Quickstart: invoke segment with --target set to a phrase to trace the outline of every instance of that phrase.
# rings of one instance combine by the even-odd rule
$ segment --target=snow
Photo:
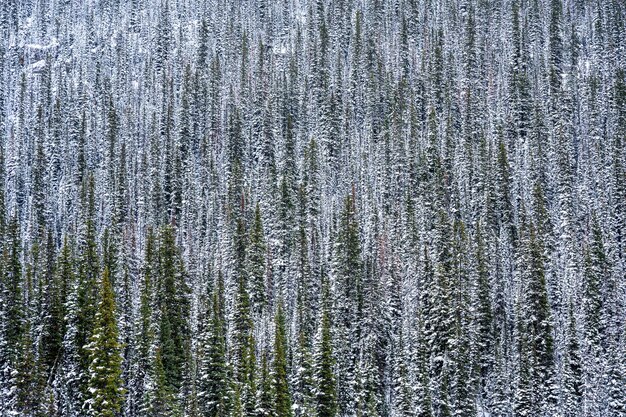
[[[354,395],[363,369],[369,373],[364,347],[381,356],[380,393],[392,392],[396,379],[419,392],[425,388],[412,359],[424,350],[423,366],[450,370],[451,377],[468,336],[472,346],[495,347],[479,341],[473,321],[484,313],[475,300],[476,253],[473,247],[479,224],[483,229],[487,292],[496,307],[489,320],[537,324],[540,333],[523,346],[517,342],[525,326],[494,336],[499,347],[510,343],[515,349],[502,349],[500,369],[488,376],[474,408],[479,417],[491,417],[490,391],[497,383],[508,386],[502,401],[515,402],[518,363],[548,345],[542,334],[552,334],[556,375],[567,365],[566,304],[584,306],[586,272],[583,254],[592,242],[590,212],[596,211],[608,261],[613,264],[618,248],[613,220],[619,177],[612,175],[614,133],[619,132],[616,73],[625,62],[612,62],[620,45],[598,41],[593,22],[601,14],[603,26],[618,20],[609,9],[598,13],[596,2],[560,18],[561,51],[555,50],[549,36],[528,36],[533,25],[548,35],[551,4],[572,5],[562,0],[520,1],[520,42],[512,42],[512,2],[417,2],[419,11],[385,0],[377,11],[371,2],[324,1],[315,5],[300,1],[271,4],[262,22],[255,2],[224,1],[225,10],[191,6],[197,2],[141,1],[138,26],[130,27],[130,13],[137,2],[78,1],[32,2],[33,7],[20,7],[18,28],[0,43],[7,58],[0,69],[0,143],[6,175],[0,182],[7,210],[20,220],[23,272],[29,274],[34,235],[36,145],[44,145],[44,220],[58,246],[63,236],[76,234],[72,249],[81,258],[86,183],[79,182],[77,151],[82,146],[83,167],[94,177],[97,253],[103,254],[102,236],[122,202],[126,215],[119,239],[119,272],[129,270],[129,294],[118,276],[115,285],[119,340],[129,344],[128,387],[156,387],[155,381],[133,380],[146,362],[136,359],[135,323],[139,321],[146,231],[170,221],[181,253],[181,266],[172,275],[189,286],[190,311],[181,310],[194,356],[206,341],[203,307],[212,305],[205,292],[218,271],[224,275],[225,365],[235,369],[239,359],[232,355],[237,301],[233,296],[236,274],[232,227],[242,206],[246,240],[252,205],[260,203],[266,250],[254,292],[267,298],[251,318],[259,354],[272,347],[273,309],[279,300],[286,305],[289,352],[297,352],[297,332],[306,328],[312,364],[293,361],[294,377],[303,378],[319,358],[319,313],[310,310],[307,327],[299,321],[298,291],[311,291],[302,300],[320,309],[323,278],[328,286],[331,331],[340,398]],[[108,371],[117,350],[101,348],[105,333],[78,336],[78,278],[65,305],[67,326],[58,373],[48,379],[57,386]],[[602,384],[620,384],[587,349],[585,309],[578,309],[581,358],[585,374],[598,375],[594,394],[607,406],[610,393]],[[550,229],[542,257],[527,252],[527,226],[538,220],[532,189],[536,181],[544,187]],[[544,271],[549,305],[541,314],[526,296],[528,272]],[[623,306],[623,291],[610,294],[610,278],[625,276],[621,265],[608,265],[602,277],[601,303]],[[468,4],[476,7],[475,62],[466,62]],[[343,220],[355,216],[357,254],[346,254]],[[49,316],[26,310],[35,347]],[[158,321],[168,306],[156,301],[150,307],[151,338],[161,333]],[[207,19],[206,64],[198,64],[200,19]],[[572,162],[568,188],[560,191],[561,157]],[[562,52],[557,77],[560,90],[555,96],[550,71],[555,53]],[[441,331],[455,311],[461,312],[460,332]],[[395,362],[382,364],[382,359],[407,360],[406,382],[396,375]],[[298,387],[293,383],[294,414],[307,412]],[[232,153],[239,143],[241,180],[232,174]],[[287,153],[287,114],[292,116],[293,153]],[[352,194],[357,209],[342,214],[345,195]],[[93,354],[87,371],[77,361],[85,349]],[[438,376],[431,381],[434,404],[440,401]],[[408,50],[401,50],[402,22],[407,23]],[[569,34],[581,37],[575,63]],[[322,20],[326,17],[327,51],[322,54]],[[0,327],[4,326],[5,297],[0,293]],[[527,92],[514,81],[526,70]],[[535,2],[546,12],[535,18],[529,9]],[[112,129],[109,102],[113,102],[118,130]],[[507,167],[501,166],[498,146],[502,140]],[[162,340],[156,337],[149,350],[152,359]],[[244,33],[249,42],[247,59],[241,53]],[[560,150],[557,133],[573,146]],[[5,415],[3,404],[8,388],[0,392],[0,415]],[[210,382],[210,376],[199,371],[198,385]],[[361,19],[361,38],[355,36],[357,12]],[[10,366],[0,377],[20,376]],[[607,308],[602,321],[617,320]],[[556,378],[551,390],[560,391],[562,379]],[[6,349],[0,328],[0,359]],[[348,272],[341,263],[355,255]],[[465,381],[451,379],[452,392]],[[439,173],[421,171],[436,163]],[[300,224],[307,244],[300,248]],[[455,293],[467,291],[469,304]],[[393,344],[400,340],[408,358]],[[185,98],[190,115],[180,111]],[[488,352],[490,368],[496,352]],[[126,147],[122,169],[121,143]],[[374,351],[385,345],[391,353]],[[445,197],[432,194],[442,187]],[[410,223],[415,237],[407,238]],[[453,253],[441,254],[448,244]]]
[[[35,50],[39,51],[43,51],[51,49],[56,47],[59,46],[59,42],[58,42],[57,38],[52,38],[52,40],[50,43],[46,44],[31,43],[24,45],[25,49]]]
[[[35,72],[37,72],[41,70],[46,67],[46,61],[43,59],[29,65],[29,70]]]

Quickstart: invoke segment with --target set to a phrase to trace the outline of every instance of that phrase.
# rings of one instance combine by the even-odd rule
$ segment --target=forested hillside
[[[617,0],[0,0],[0,417],[409,417],[626,417],[626,2]]]

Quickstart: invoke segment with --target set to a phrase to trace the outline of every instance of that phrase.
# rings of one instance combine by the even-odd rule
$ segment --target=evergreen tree
[[[608,265],[602,237],[602,233],[595,217],[592,218],[592,234],[591,241],[585,251],[584,258],[584,303],[583,307],[585,315],[585,329],[586,335],[592,345],[599,346],[604,330],[605,324],[602,319],[604,309],[603,306],[603,280],[609,273]]]
[[[200,391],[199,395],[203,416],[208,417],[227,417],[231,405],[230,396],[230,371],[226,356],[227,352],[225,329],[224,283],[220,272],[215,283],[211,302],[211,306],[208,336],[203,349],[203,357],[199,372],[200,377],[199,386]]]
[[[268,361],[266,352],[263,352],[261,360],[261,365],[260,376],[257,394],[256,405],[254,416],[259,417],[265,417],[272,416],[274,412],[274,408],[275,404],[272,395],[272,379],[270,373]]]
[[[19,344],[18,349],[18,355],[16,359],[12,382],[15,388],[15,410],[19,415],[30,416],[39,416],[44,410],[44,406],[47,402],[40,400],[44,396],[45,380],[45,369],[42,369],[42,364],[35,356],[33,350],[33,343],[30,333],[30,324],[26,322],[26,327]]]
[[[179,392],[187,375],[190,358],[190,345],[189,322],[190,309],[189,292],[183,262],[174,239],[174,231],[171,227],[167,226],[162,229],[160,234],[158,256],[158,285],[157,290],[160,319],[159,330],[160,328],[159,342],[161,353],[161,359],[164,371],[166,388],[174,394]]]
[[[95,318],[95,327],[86,348],[89,353],[89,373],[86,399],[84,408],[89,416],[106,417],[113,417],[119,412],[123,401],[124,391],[122,387],[121,372],[122,359],[121,352],[122,347],[118,340],[118,331],[116,319],[116,309],[113,290],[109,278],[109,271],[105,267],[101,281],[99,295],[99,301]]]
[[[251,413],[255,406],[256,385],[256,376],[255,367],[256,363],[255,354],[255,343],[253,331],[253,321],[251,315],[251,307],[247,276],[245,271],[246,259],[246,232],[243,218],[239,217],[236,221],[236,227],[234,239],[235,259],[234,277],[236,286],[235,291],[233,323],[234,332],[232,364],[236,385],[234,403],[234,412],[245,413]]]
[[[92,174],[83,186],[83,205],[84,227],[80,245],[80,257],[78,271],[78,288],[76,332],[76,344],[80,357],[80,370],[82,387],[86,390],[88,378],[89,353],[84,347],[89,343],[89,339],[95,326],[95,317],[97,308],[98,290],[97,280],[100,274],[100,259],[97,249],[95,215],[95,187],[94,178]]]
[[[563,408],[565,416],[573,417],[580,415],[580,407],[582,402],[583,390],[582,365],[580,355],[580,350],[577,333],[575,316],[572,305],[570,302],[569,313],[567,351],[567,355],[565,360],[564,379],[563,383],[565,391],[563,396],[564,400]]]
[[[266,303],[265,276],[265,260],[266,248],[264,240],[264,236],[259,204],[257,203],[254,215],[254,221],[251,228],[246,251],[246,256],[248,281],[250,289],[250,297],[254,312],[258,315],[263,311]]]
[[[143,405],[140,411],[141,415],[148,417],[163,417],[178,416],[177,409],[175,402],[175,398],[171,390],[167,385],[166,377],[161,355],[160,348],[157,348],[153,355],[153,362],[148,368],[150,375],[150,383],[146,385],[143,401]]]
[[[326,299],[323,305],[318,333],[318,338],[314,361],[315,397],[317,417],[335,417],[337,414],[337,401],[336,380],[334,372],[335,362],[333,355],[333,348],[331,336],[331,322]]]
[[[66,329],[66,324],[65,319],[67,312],[66,304],[69,295],[70,287],[74,280],[74,261],[67,237],[65,237],[63,245],[57,260],[53,277],[48,288],[49,295],[48,310],[42,333],[43,362],[50,373],[59,365],[61,358]]]
[[[344,201],[343,209],[340,215],[336,241],[333,251],[333,260],[336,277],[335,304],[337,321],[335,325],[338,329],[334,341],[339,359],[337,363],[337,399],[340,413],[345,413],[349,411],[355,398],[354,388],[356,384],[356,366],[359,349],[362,301],[362,286],[363,274],[359,233],[359,228],[356,215],[356,202],[352,196],[347,196]]]
[[[396,368],[397,378],[395,393],[395,402],[394,407],[398,416],[405,417],[413,417],[416,415],[414,409],[414,392],[413,388],[410,384],[410,372],[407,365],[407,361],[403,349],[404,349],[402,336],[400,338],[399,351]]]
[[[24,308],[23,282],[21,258],[21,243],[19,225],[16,217],[13,217],[9,224],[3,248],[2,265],[3,315],[4,323],[2,327],[4,348],[2,354],[2,368],[5,372],[14,366],[26,328],[26,318]]]
[[[149,415],[151,404],[146,404],[146,400],[151,401],[151,390],[161,382],[156,377],[161,377],[162,369],[162,364],[159,351],[155,352],[157,331],[155,311],[155,299],[154,288],[158,270],[158,263],[156,247],[156,237],[150,228],[147,235],[140,295],[139,315],[136,325],[136,334],[133,340],[136,345],[136,351],[134,357],[132,381],[128,381],[129,389],[126,405],[126,409],[130,412],[135,412],[140,415]],[[156,369],[157,364],[161,369]],[[155,358],[158,353],[159,359]]]
[[[555,377],[554,340],[552,332],[552,316],[548,299],[546,284],[543,251],[532,223],[526,226],[524,241],[524,251],[522,260],[525,271],[525,278],[524,295],[519,318],[520,358],[520,372],[516,402],[516,413],[529,413],[550,413],[556,399],[556,395],[554,391]]]
[[[470,296],[471,290],[469,280],[469,257],[465,248],[469,246],[464,224],[461,220],[456,220],[454,224],[454,241],[453,245],[454,260],[452,289],[454,293],[454,313],[455,317],[454,328],[454,344],[451,354],[454,365],[454,376],[452,385],[453,399],[453,414],[465,416],[471,416],[476,415],[473,373],[475,368],[473,359],[471,355],[471,342],[472,322],[470,316]]]
[[[476,273],[477,277],[476,290],[476,316],[478,339],[478,349],[480,360],[480,369],[481,385],[484,386],[484,379],[489,371],[492,364],[492,360],[494,341],[493,327],[492,325],[493,317],[490,280],[486,256],[485,242],[483,237],[481,225],[478,224],[476,234]]]
[[[286,339],[285,318],[281,302],[279,302],[275,317],[275,332],[274,343],[273,360],[272,383],[273,381],[272,393],[274,397],[274,415],[278,417],[289,417],[293,415],[291,406],[292,402],[287,377],[288,373],[287,364],[287,360],[288,350],[287,352],[288,340]]]

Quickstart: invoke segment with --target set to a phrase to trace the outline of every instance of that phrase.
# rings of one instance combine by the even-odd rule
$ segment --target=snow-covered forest
[[[0,416],[41,417],[453,417],[610,417],[626,415],[626,2],[618,0],[0,0]]]

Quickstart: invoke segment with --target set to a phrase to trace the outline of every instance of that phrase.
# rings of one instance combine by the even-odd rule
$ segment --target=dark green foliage
[[[235,313],[233,325],[235,329],[234,360],[236,368],[235,370],[238,381],[242,383],[246,381],[250,366],[249,359],[251,351],[255,346],[251,344],[252,330],[252,322],[250,316],[250,301],[245,278],[242,276],[237,280]]]
[[[287,364],[287,355],[288,341],[286,337],[285,318],[282,305],[279,302],[275,317],[275,330],[273,355],[272,378],[273,383],[272,392],[274,398],[273,403],[276,417],[289,417],[293,415],[291,407],[292,402],[287,377],[288,373]]]
[[[48,287],[48,292],[49,298],[47,312],[42,333],[42,338],[41,343],[43,351],[43,356],[42,360],[49,372],[52,372],[60,363],[66,328],[65,318],[67,313],[67,308],[66,304],[71,286],[74,282],[75,278],[75,263],[67,237],[65,237],[64,242],[57,261],[53,275]]]
[[[184,265],[175,241],[174,229],[166,226],[161,231],[159,238],[158,263],[158,284],[157,288],[158,300],[158,306],[160,313],[160,333],[159,342],[161,350],[161,359],[164,370],[166,388],[175,394],[181,388],[189,365],[190,346],[189,319],[190,310],[189,289],[186,280]]]
[[[3,340],[7,347],[2,353],[2,361],[4,367],[14,362],[26,329],[25,314],[23,303],[23,283],[21,259],[21,242],[19,230],[19,225],[15,216],[8,226],[5,244],[3,245],[2,264],[2,279],[4,324],[3,327]]]
[[[335,417],[337,414],[337,404],[336,379],[334,373],[334,367],[335,363],[333,355],[333,351],[331,335],[331,324],[328,307],[324,306],[322,310],[318,340],[314,361],[315,395],[315,400],[317,413],[317,417]]]
[[[23,334],[17,349],[19,349],[15,364],[15,372],[13,376],[16,389],[16,410],[24,415],[41,415],[45,402],[40,400],[44,396],[45,382],[46,375],[41,363],[36,360],[33,351],[33,342],[30,336],[30,328],[26,328]]]
[[[120,410],[123,400],[124,391],[122,387],[121,372],[122,359],[121,352],[122,347],[118,340],[118,331],[116,319],[116,309],[113,290],[109,278],[109,272],[106,267],[103,272],[99,292],[99,299],[93,332],[90,338],[90,342],[86,349],[89,353],[88,382],[86,399],[84,407],[89,416],[100,417],[115,417]]]
[[[312,1],[0,0],[0,416],[15,417],[280,417],[487,417],[612,417],[626,414],[626,282],[626,5],[623,0],[316,0]]]
[[[208,335],[203,348],[203,357],[199,371],[200,378],[199,383],[199,396],[203,417],[220,417],[227,416],[231,405],[230,392],[230,371],[227,361],[227,353],[226,336],[224,332],[225,327],[224,294],[224,286],[221,273],[220,272],[214,286],[208,317],[209,321]]]
[[[143,406],[141,410],[141,414],[150,417],[162,417],[177,416],[176,408],[173,394],[167,385],[165,371],[163,365],[160,349],[157,348],[152,363],[149,368],[150,377],[152,386],[146,392],[143,399]]]
[[[577,333],[576,324],[576,320],[572,305],[570,303],[569,314],[569,319],[567,337],[567,354],[565,362],[564,377],[565,399],[565,416],[576,416],[579,414],[583,395],[583,389],[582,366],[580,354],[580,346]]]
[[[347,196],[344,201],[344,205],[339,220],[337,241],[334,251],[334,260],[342,291],[346,301],[344,304],[348,310],[343,317],[346,326],[351,327],[354,323],[351,322],[355,317],[357,307],[360,302],[362,279],[362,266],[359,233],[359,227],[356,218],[356,202],[352,196]]]
[[[584,300],[585,326],[587,336],[592,344],[599,345],[601,336],[604,332],[604,324],[602,323],[603,305],[603,282],[608,273],[608,268],[601,231],[594,215],[592,225],[592,239],[585,251],[584,256],[584,288],[585,296]]]
[[[274,405],[275,407],[274,399],[272,395],[272,378],[270,374],[269,366],[267,357],[267,353],[263,353],[261,363],[260,377],[257,394],[256,406],[254,414],[255,417],[268,417],[274,415]]]
[[[490,280],[486,256],[485,242],[483,237],[481,225],[478,224],[475,246],[476,250],[476,273],[477,277],[476,290],[476,315],[478,339],[478,349],[480,356],[480,372],[481,380],[485,378],[491,367],[494,347],[494,337],[493,318]],[[484,382],[485,381],[481,381],[481,386]]]
[[[78,275],[77,322],[76,346],[79,351],[83,388],[86,388],[89,359],[89,353],[83,348],[89,343],[89,339],[95,326],[95,318],[97,306],[98,292],[97,280],[100,275],[100,259],[97,246],[96,237],[95,210],[95,186],[93,174],[83,185],[83,209],[84,223],[80,246],[81,255],[79,260]]]
[[[265,262],[266,248],[260,209],[258,203],[254,213],[254,221],[251,227],[246,254],[246,262],[247,264],[246,271],[248,278],[248,282],[250,289],[250,296],[253,310],[256,314],[260,314],[263,310],[266,304],[267,300],[265,284]]]
[[[521,262],[523,262],[525,283],[523,300],[520,306],[518,327],[519,335],[519,348],[520,374],[517,388],[515,409],[519,414],[530,413],[535,413],[542,408],[547,410],[554,405],[556,395],[554,391],[555,375],[554,343],[551,312],[547,293],[542,245],[532,223],[525,226],[523,239],[524,243]]]

